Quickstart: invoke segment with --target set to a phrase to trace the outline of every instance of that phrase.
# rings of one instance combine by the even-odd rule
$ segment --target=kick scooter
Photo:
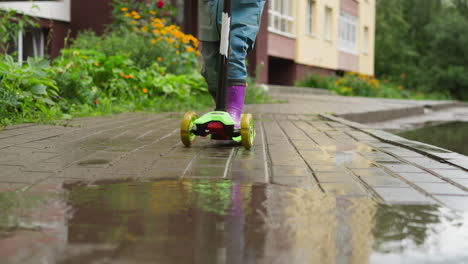
[[[248,150],[252,147],[255,135],[254,122],[251,114],[243,114],[241,118],[240,130],[235,128],[233,119],[226,110],[226,99],[227,73],[229,57],[230,41],[231,13],[231,0],[224,0],[222,18],[222,23],[220,45],[220,75],[216,97],[216,106],[215,110],[200,117],[193,111],[186,112],[183,118],[181,125],[180,134],[181,140],[186,147],[190,147],[196,136],[200,136],[205,137],[209,135],[215,140],[232,140],[237,142],[241,142],[244,147]]]

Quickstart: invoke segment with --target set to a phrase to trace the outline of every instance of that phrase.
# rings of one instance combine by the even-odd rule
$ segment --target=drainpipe
[[[23,35],[22,30],[19,30],[18,33],[18,45],[17,43],[18,49],[18,62],[21,66],[22,65],[23,57]]]

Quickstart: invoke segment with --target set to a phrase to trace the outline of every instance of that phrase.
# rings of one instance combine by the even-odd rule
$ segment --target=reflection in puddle
[[[347,198],[325,195],[318,189],[305,189],[263,184],[236,184],[229,181],[197,180],[168,180],[152,182],[127,182],[86,186],[68,186],[70,193],[68,202],[75,212],[68,224],[68,241],[62,263],[82,263],[88,260],[105,261],[114,260],[157,263],[398,263],[430,263],[429,260],[451,260],[460,262],[463,258],[468,259],[468,251],[465,247],[468,241],[468,214],[458,213],[434,206],[394,206],[380,205],[368,198]]]
[[[399,135],[405,138],[412,140],[420,141],[431,145],[438,146],[461,154],[468,155],[468,145],[466,144],[468,132],[468,122],[455,122],[452,123],[434,126],[430,126],[414,130],[401,133]],[[413,147],[424,150],[430,152],[440,153],[447,152],[436,148],[432,148],[426,145],[415,144]]]

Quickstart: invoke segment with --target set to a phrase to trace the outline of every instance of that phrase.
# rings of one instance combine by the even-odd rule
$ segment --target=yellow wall
[[[339,0],[315,0],[314,36],[306,34],[307,28],[306,19],[307,13],[307,0],[296,0],[296,61],[297,63],[321,67],[331,69],[336,69],[338,61],[338,40],[337,36],[338,32],[339,4]],[[324,35],[325,11],[325,7],[328,7],[332,9],[332,24],[331,41],[325,40]]]
[[[315,0],[314,36],[306,34],[307,26],[306,22],[307,10],[307,0],[296,0],[296,14],[295,19],[296,50],[295,61],[297,63],[319,67],[335,70],[338,68],[338,44],[340,0]],[[358,0],[359,4],[359,11],[357,40],[359,59],[359,72],[368,75],[374,75],[374,50],[375,28],[375,0]],[[332,8],[332,40],[328,41],[324,39],[325,6]],[[364,53],[362,44],[364,27],[369,27],[369,37],[368,52]]]
[[[375,16],[376,11],[375,0],[359,0],[359,19],[358,17],[359,25],[358,43],[359,51],[359,72],[368,75],[374,75],[374,71],[375,51],[374,47],[375,37]],[[363,46],[364,34],[364,28],[367,26],[369,29],[369,36],[368,53],[364,52]]]

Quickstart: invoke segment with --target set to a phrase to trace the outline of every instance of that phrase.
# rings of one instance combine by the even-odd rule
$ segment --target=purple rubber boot
[[[240,129],[241,116],[243,111],[244,102],[246,90],[246,86],[228,86],[226,92],[226,110],[234,120],[235,126],[236,129]]]

